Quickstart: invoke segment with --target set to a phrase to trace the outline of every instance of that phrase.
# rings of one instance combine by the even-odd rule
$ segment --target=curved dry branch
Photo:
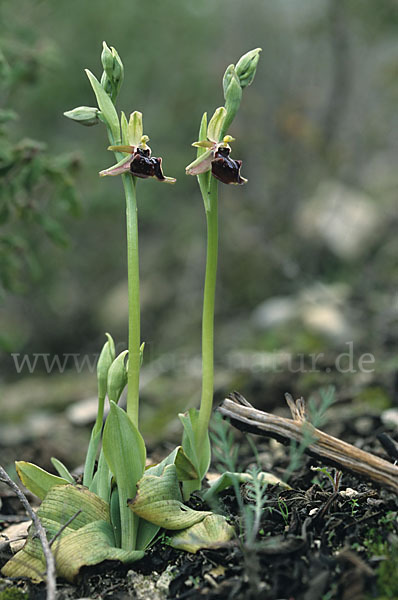
[[[14,491],[32,520],[40,540],[45,558],[46,564],[46,572],[47,576],[46,583],[46,600],[55,600],[56,596],[56,574],[54,557],[50,549],[50,545],[47,539],[46,532],[39,518],[30,505],[26,497],[17,485],[8,475],[4,469],[0,464],[0,481],[2,481]]]
[[[346,469],[358,475],[366,477],[377,483],[398,493],[398,466],[321,431],[312,426],[305,418],[305,404],[302,398],[295,402],[287,396],[287,401],[293,418],[289,419],[267,413],[256,409],[239,394],[235,392],[225,399],[218,409],[224,416],[229,418],[232,424],[239,429],[267,437],[272,437],[285,444],[290,444],[292,439],[297,443],[301,443],[305,435],[309,442],[305,452],[315,457],[333,465],[340,469]]]

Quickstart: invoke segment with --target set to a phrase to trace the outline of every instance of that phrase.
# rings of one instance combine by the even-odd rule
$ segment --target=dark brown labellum
[[[150,157],[150,150],[146,149],[138,148],[130,165],[130,170],[133,175],[140,178],[154,177],[161,181],[165,180],[165,176],[163,175],[161,163],[163,162],[161,158]]]
[[[242,164],[242,160],[235,160],[230,158],[230,148],[226,148],[220,147],[215,154],[215,157],[212,161],[212,175],[225,184],[234,184],[241,185],[247,181],[240,176],[240,169]]]

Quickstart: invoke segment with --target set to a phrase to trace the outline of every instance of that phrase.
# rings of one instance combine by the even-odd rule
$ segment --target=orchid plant
[[[50,538],[56,536],[56,564],[58,573],[72,582],[82,566],[96,564],[105,560],[117,560],[127,563],[140,559],[161,528],[177,531],[169,540],[176,547],[191,551],[230,539],[235,532],[222,516],[206,511],[195,511],[183,504],[193,490],[199,490],[209,467],[211,455],[208,428],[212,410],[214,379],[213,353],[215,288],[216,284],[218,233],[217,203],[219,182],[241,185],[247,181],[240,175],[241,161],[230,158],[232,138],[227,131],[239,107],[243,89],[254,80],[260,49],[249,52],[234,65],[229,66],[224,76],[225,107],[218,108],[207,126],[207,115],[203,115],[197,143],[197,158],[186,169],[188,174],[197,176],[204,203],[208,228],[202,335],[202,392],[200,410],[192,409],[179,416],[184,429],[182,443],[159,464],[146,467],[146,447],[139,430],[139,379],[144,350],[140,334],[140,310],[137,203],[136,192],[138,180],[152,178],[159,182],[173,184],[176,180],[163,174],[162,159],[153,156],[143,129],[143,116],[135,110],[128,119],[123,111],[119,116],[115,105],[124,75],[123,64],[116,50],[104,43],[101,58],[103,73],[100,81],[87,69],[87,75],[97,100],[97,107],[79,107],[65,113],[68,118],[87,126],[104,123],[111,150],[117,163],[99,172],[100,177],[121,175],[126,201],[128,291],[128,348],[116,356],[114,339],[108,334],[97,364],[98,394],[98,409],[87,452],[82,485],[77,483],[61,461],[52,459],[59,476],[53,475],[30,463],[20,461],[15,464],[21,481],[43,501],[38,512]],[[32,531],[25,546],[2,569],[7,576],[27,576],[36,581],[43,580],[44,560],[39,543]],[[126,410],[119,405],[120,396],[127,385]],[[109,400],[110,408],[103,427],[105,399]]]

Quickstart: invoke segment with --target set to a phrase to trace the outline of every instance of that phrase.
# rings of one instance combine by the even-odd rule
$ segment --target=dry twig
[[[398,467],[391,463],[317,429],[306,420],[304,400],[300,399],[295,402],[287,396],[287,401],[292,414],[292,419],[276,416],[256,409],[242,396],[235,392],[225,399],[218,409],[224,416],[229,418],[234,426],[242,430],[251,432],[261,436],[272,437],[283,443],[288,444],[293,440],[297,443],[303,442],[304,433],[310,442],[305,451],[309,454],[340,469],[345,469],[369,479],[398,493]]]
[[[47,600],[56,600],[56,585],[55,564],[54,557],[51,551],[49,543],[46,536],[46,532],[39,518],[30,505],[26,497],[17,485],[12,480],[2,466],[0,466],[0,479],[14,491],[32,520],[40,540],[45,558],[46,564],[46,572],[47,576],[46,581],[46,596]]]

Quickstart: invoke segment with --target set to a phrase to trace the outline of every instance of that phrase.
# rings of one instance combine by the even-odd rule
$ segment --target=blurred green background
[[[196,139],[201,114],[223,104],[221,80],[226,67],[251,48],[263,47],[255,83],[244,92],[241,109],[229,132],[234,136],[233,157],[243,159],[242,173],[250,182],[244,187],[222,186],[220,202],[220,252],[216,323],[216,398],[221,398],[236,387],[256,405],[268,409],[283,405],[283,391],[306,395],[330,381],[336,385],[340,400],[359,399],[362,407],[386,408],[396,401],[397,286],[397,192],[398,8],[395,1],[319,0],[296,1],[236,0],[114,0],[51,2],[47,0],[2,0],[0,7],[0,47],[13,79],[1,92],[1,109],[15,111],[19,118],[4,125],[1,158],[4,164],[5,149],[28,137],[46,144],[45,156],[62,162],[64,179],[14,189],[14,212],[0,224],[2,240],[17,235],[27,245],[4,251],[1,266],[8,275],[0,296],[0,406],[2,413],[0,444],[49,432],[54,414],[68,408],[70,422],[90,422],[90,416],[70,416],[74,403],[95,396],[95,377],[89,368],[76,368],[73,356],[94,358],[102,346],[105,330],[112,333],[121,351],[127,340],[127,301],[124,198],[120,179],[98,179],[98,171],[112,164],[103,127],[83,128],[63,117],[63,111],[95,102],[83,68],[101,76],[100,54],[103,40],[117,49],[125,65],[125,80],[117,105],[127,113],[137,110],[144,112],[144,128],[155,156],[162,156],[165,173],[179,180],[174,187],[151,181],[139,182],[140,259],[142,288],[142,338],[147,344],[143,373],[142,410],[145,434],[155,443],[159,437],[172,436],[179,427],[169,420],[200,397],[200,331],[205,252],[205,217],[196,179],[185,175],[184,168],[196,155],[190,144]],[[48,369],[40,357],[32,373],[16,366],[25,354],[32,360],[38,355],[58,356],[62,366]],[[10,198],[12,180],[1,178],[0,213]],[[357,364],[364,352],[374,357],[362,370]],[[310,368],[313,354],[322,353],[316,369]],[[75,180],[77,200],[70,185]]]

